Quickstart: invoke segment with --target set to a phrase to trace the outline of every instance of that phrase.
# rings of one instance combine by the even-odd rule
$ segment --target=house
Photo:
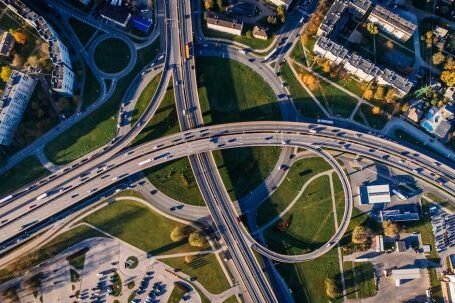
[[[376,5],[371,12],[368,17],[368,21],[374,23],[383,30],[388,33],[405,42],[411,37],[415,31],[417,27],[415,24],[405,19],[399,15],[395,13],[380,5]]]
[[[405,114],[405,117],[413,122],[418,123],[419,123],[420,120],[423,114],[423,109],[424,103],[422,100],[418,100],[418,101],[413,102],[410,106],[408,110]]]
[[[255,26],[253,29],[252,33],[253,37],[259,39],[263,40],[267,40],[269,37],[268,32],[268,28],[264,27]]]
[[[210,29],[227,33],[229,34],[241,36],[243,29],[243,22],[241,21],[211,12],[206,12],[205,17],[207,23],[207,27]]]
[[[15,44],[15,42],[14,38],[8,31],[4,31],[0,38],[0,55],[4,56],[8,56],[11,54],[11,50],[12,50]]]
[[[450,101],[455,102],[455,87],[449,87],[445,90],[444,94],[444,98],[448,99]]]
[[[359,187],[360,197],[362,204],[388,203],[391,202],[390,187],[387,183],[382,185],[371,185]]]
[[[7,82],[0,100],[0,144],[8,146],[12,141],[13,135],[21,120],[27,106],[30,98],[36,85],[36,80],[24,73],[14,70],[13,70]]]
[[[105,19],[110,21],[118,25],[123,28],[125,28],[131,18],[131,15],[125,7],[121,6],[112,5],[108,3],[104,3],[101,7],[99,11],[100,15]]]
[[[446,139],[448,134],[452,127],[455,111],[455,105],[446,105],[440,108],[433,107],[428,111],[425,117],[421,123],[422,127],[429,132],[435,134],[441,138]]]

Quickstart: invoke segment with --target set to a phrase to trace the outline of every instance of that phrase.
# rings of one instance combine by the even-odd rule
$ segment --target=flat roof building
[[[390,188],[388,184],[384,184],[386,185],[372,185],[364,186],[359,188],[360,190],[361,201],[367,203],[367,204],[384,203],[388,203],[391,201]]]
[[[52,72],[51,83],[52,89],[64,95],[70,96],[73,95],[73,91],[75,79],[75,76],[72,70],[62,63],[55,66]]]
[[[211,12],[206,12],[205,17],[207,24],[207,28],[227,33],[240,36],[242,35],[243,27],[243,22],[241,21]]]
[[[14,133],[20,122],[27,106],[30,98],[36,85],[36,80],[28,75],[15,70],[13,70],[8,80],[5,88],[0,100],[0,144],[6,146],[11,144]]]
[[[415,212],[406,211],[402,212],[397,209],[393,209],[395,210],[386,210],[380,211],[380,217],[382,222],[385,221],[399,222],[410,221],[414,221],[419,220],[419,213]]]
[[[124,28],[126,27],[128,23],[131,18],[131,15],[125,7],[121,6],[115,6],[108,3],[104,3],[101,7],[100,9],[100,13],[101,17],[114,23]]]
[[[406,250],[406,245],[405,241],[396,241],[396,251],[399,252],[405,252]]]
[[[293,0],[270,0],[268,1],[276,5],[277,6],[285,6],[286,9],[288,9],[290,5],[291,5]]]
[[[415,24],[405,19],[399,15],[395,13],[380,5],[376,5],[368,17],[369,21],[376,24],[382,29],[392,35],[403,41],[407,41],[411,37],[415,31],[417,27]]]
[[[12,50],[15,44],[15,42],[14,38],[8,31],[4,31],[0,38],[0,55],[4,56],[8,56],[11,54],[11,50]]]

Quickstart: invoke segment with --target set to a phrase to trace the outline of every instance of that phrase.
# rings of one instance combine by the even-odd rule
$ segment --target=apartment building
[[[6,146],[11,144],[14,133],[18,126],[26,109],[30,98],[36,85],[36,80],[24,73],[14,70],[13,69],[0,100],[0,144]]]
[[[241,36],[243,29],[243,22],[239,21],[235,19],[226,17],[212,12],[206,12],[205,17],[207,23],[207,27],[210,29],[227,33],[229,34]]]
[[[415,24],[405,19],[399,15],[391,11],[380,5],[376,5],[369,15],[367,20],[374,23],[383,30],[388,33],[405,42],[411,37],[415,31],[417,27]]]

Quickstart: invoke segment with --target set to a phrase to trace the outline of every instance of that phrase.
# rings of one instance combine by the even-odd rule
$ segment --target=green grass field
[[[283,253],[294,254],[299,254],[309,252],[318,248],[325,244],[331,238],[332,234],[335,229],[333,213],[333,204],[330,189],[329,176],[321,176],[309,184],[309,186],[295,204],[286,214],[281,220],[291,220],[289,227],[284,231],[278,231],[276,227],[278,223],[270,227],[264,232],[267,243],[276,242],[282,242]]]
[[[356,263],[352,262],[343,262],[344,275],[346,288],[347,299],[362,299],[374,296],[377,292],[376,288],[376,284],[375,271],[373,265],[369,262]]]
[[[250,68],[242,64],[232,60],[213,57],[204,57],[196,59],[196,67],[201,107],[205,123],[209,124],[248,121],[273,120],[281,120],[281,114],[273,92],[266,82]]]
[[[50,174],[50,173],[47,169],[43,167],[37,157],[33,156],[29,156],[22,161],[18,164],[10,169],[0,176],[0,195],[4,195],[37,179],[41,178]]]
[[[430,279],[431,295],[433,302],[437,303],[441,303],[445,302],[442,290],[441,282],[438,278],[437,273],[435,268],[429,268],[428,271]]]
[[[72,29],[78,38],[82,45],[85,45],[90,39],[97,30],[97,29],[75,18],[70,18],[68,21]]]
[[[229,282],[226,278],[218,261],[214,254],[206,254],[208,255],[194,256],[190,263],[185,263],[183,257],[161,259],[161,261],[174,268],[179,268],[184,273],[191,277],[195,277],[208,291],[214,294],[220,293],[230,288]]]
[[[317,99],[324,105],[326,109],[334,115],[343,117],[348,118],[356,107],[357,101],[353,98],[340,90],[336,88],[327,82],[320,80],[320,87],[314,93]]]
[[[296,78],[293,73],[288,63],[285,63],[282,67],[281,71],[282,73],[282,77],[287,84],[294,101],[294,105],[301,115],[311,118],[325,117],[325,115],[318,105],[314,101]]]
[[[435,194],[428,192],[429,193],[425,193],[425,196],[432,200],[434,202],[441,205],[442,206],[455,213],[455,207],[454,205],[449,203],[447,199],[444,199]]]
[[[133,140],[133,145],[136,145],[164,136],[179,132],[180,130],[175,104],[175,99],[172,82],[170,84],[166,91],[165,95],[153,117],[138,136]]]
[[[136,65],[130,73],[119,81],[112,97],[98,109],[87,117],[48,143],[44,149],[45,153],[49,160],[57,164],[66,164],[106,144],[113,138],[116,132],[117,116],[120,103],[128,87],[131,83],[133,79],[144,66],[152,61],[157,55],[159,46],[159,40],[149,46],[138,51],[138,57]]]
[[[86,109],[88,106],[92,104],[99,98],[100,94],[100,84],[94,75],[90,67],[86,65],[85,81],[83,95],[82,106],[82,110]]]
[[[175,200],[180,201],[187,204],[203,206],[205,203],[200,192],[195,180],[188,158],[184,158],[178,159],[171,162],[162,164],[151,168],[144,171],[146,176],[157,189]]]
[[[97,45],[94,54],[94,58],[95,62],[99,69],[107,73],[116,73],[122,71],[128,64],[130,60],[131,56],[130,50],[126,43],[121,40],[113,38],[110,38],[103,41]]]
[[[263,147],[241,148],[221,150],[213,152],[216,163],[223,181],[232,200],[236,200],[244,196],[261,184],[273,170],[282,148],[274,146],[272,147]]]
[[[167,302],[168,303],[179,303],[182,299],[186,292],[180,287],[174,285],[172,292]]]
[[[83,221],[88,223],[136,247],[153,255],[167,254],[187,252],[196,250],[188,244],[186,239],[178,242],[172,242],[170,239],[170,234],[173,228],[177,226],[184,226],[183,224],[169,219],[155,212],[149,208],[138,202],[132,201],[119,201],[110,204],[84,218]],[[193,229],[188,227],[188,232]]]
[[[382,129],[388,121],[387,117],[382,115],[372,113],[372,107],[366,104],[361,104],[357,112],[354,117],[354,120],[360,123],[365,124],[363,120],[361,115],[363,115],[370,126],[376,129]]]
[[[286,177],[278,188],[257,210],[257,217],[258,225],[261,226],[267,223],[277,215],[283,211],[295,197],[307,180],[318,173],[331,169],[331,167],[324,159],[317,157],[311,157],[302,159],[295,163],[289,170]]]
[[[136,105],[132,114],[131,123],[131,125],[135,124],[139,119],[141,116],[145,111],[150,103],[151,99],[155,93],[156,90],[160,81],[162,73],[160,73],[157,75],[149,82],[141,93],[137,100]]]

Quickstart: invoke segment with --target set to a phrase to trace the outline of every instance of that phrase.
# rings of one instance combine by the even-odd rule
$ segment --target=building
[[[99,10],[101,17],[114,23],[118,25],[123,28],[125,28],[130,20],[131,19],[131,15],[125,7],[121,6],[112,5],[108,3],[104,3]]]
[[[278,6],[285,6],[286,9],[288,9],[290,5],[291,5],[293,0],[268,0],[268,2],[270,2],[275,5]]]
[[[252,34],[254,38],[263,40],[267,40],[269,37],[268,33],[268,29],[264,27],[261,27],[256,25],[253,29]]]
[[[0,145],[10,145],[15,131],[17,128],[21,120],[27,106],[30,98],[36,85],[36,80],[28,75],[15,70],[13,70],[8,80],[0,101]]]
[[[75,76],[73,72],[69,67],[62,63],[56,65],[52,72],[51,83],[52,89],[64,95],[71,96],[73,93],[73,89],[75,80]]]
[[[424,104],[423,100],[419,100],[411,103],[409,108],[407,112],[405,113],[405,117],[415,123],[419,123],[419,122],[423,115],[423,110]]]
[[[445,275],[442,279],[441,283],[443,292],[444,302],[448,302],[453,303],[455,302],[455,275]]]
[[[410,221],[414,221],[419,220],[419,212],[403,211],[403,212],[397,209],[392,209],[394,210],[386,210],[380,211],[380,217],[382,222],[385,221],[399,222]]]
[[[396,241],[396,252],[405,252],[406,250],[406,245],[405,241]]]
[[[415,24],[405,19],[399,15],[395,13],[380,5],[376,5],[371,12],[368,17],[368,21],[369,21],[375,24],[383,30],[388,33],[403,41],[407,41],[411,37],[415,31],[417,27]]]
[[[314,52],[320,56],[329,60],[336,65],[342,64],[345,70],[356,77],[360,80],[369,82],[375,80],[382,85],[388,85],[396,90],[398,97],[403,97],[412,89],[413,83],[407,79],[388,69],[383,69],[357,54],[353,54],[345,47],[336,43],[332,38],[337,35],[339,30],[343,28],[348,19],[349,14],[362,18],[367,14],[370,9],[372,3],[368,0],[336,0],[329,9],[317,31],[318,38],[314,46]],[[408,26],[407,21],[403,19],[401,23]]]
[[[450,101],[455,102],[455,87],[449,87],[445,90],[444,94],[444,98],[448,99]]]
[[[8,31],[4,31],[0,38],[0,55],[5,56],[10,56],[11,52],[15,44],[15,42],[14,38]]]
[[[22,18],[37,31],[41,38],[47,42],[49,46],[49,55],[53,65],[51,84],[52,87],[55,91],[60,92],[66,95],[72,95],[74,80],[74,74],[72,70],[71,57],[70,59],[69,51],[65,44],[60,40],[58,35],[52,27],[43,17],[38,15],[27,6],[19,0],[0,0],[4,4]],[[54,81],[54,74],[56,78],[61,73],[63,69],[66,76],[65,87],[60,87],[59,81]],[[70,84],[70,75],[72,75],[73,82]],[[65,65],[65,68],[62,68],[61,64]]]
[[[391,202],[390,188],[388,184],[383,184],[385,185],[373,185],[363,186],[359,188],[361,203],[364,204],[387,203]]]
[[[207,27],[210,29],[227,33],[229,34],[241,36],[243,29],[243,22],[235,19],[226,17],[212,12],[206,12],[205,17],[207,23]]]
[[[402,281],[418,279],[421,278],[421,272],[419,268],[409,268],[407,269],[395,269],[391,271],[392,278],[395,279],[395,283],[397,287],[401,285]]]
[[[455,105],[446,105],[440,108],[433,107],[428,111],[421,123],[422,127],[429,132],[435,134],[441,138],[446,139],[448,134],[451,130],[455,113]]]

